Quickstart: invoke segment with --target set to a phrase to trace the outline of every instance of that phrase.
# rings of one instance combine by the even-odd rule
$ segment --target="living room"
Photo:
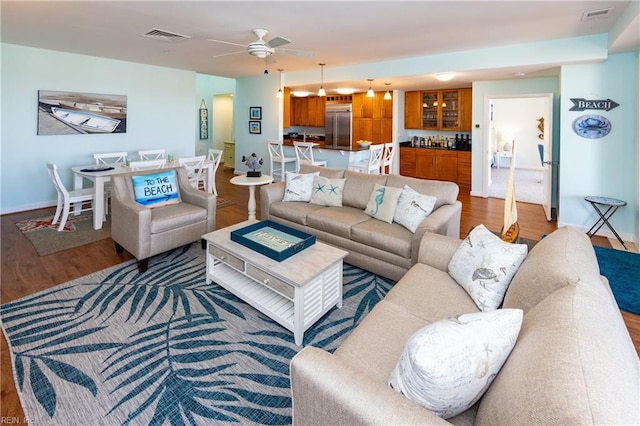
[[[319,68],[283,73],[281,78],[272,65],[266,77],[259,68],[255,76],[236,79],[203,74],[195,71],[58,51],[18,44],[2,43],[2,204],[0,208],[3,215],[50,207],[55,204],[55,193],[47,176],[44,162],[51,159],[67,170],[76,165],[86,163],[94,152],[164,147],[175,156],[194,154],[200,143],[197,112],[203,98],[209,105],[215,94],[234,93],[234,137],[236,141],[235,170],[244,171],[240,157],[253,152],[268,158],[264,140],[281,134],[282,108],[275,94],[280,86],[319,85]],[[583,198],[588,195],[607,195],[626,200],[628,205],[612,218],[612,223],[625,240],[637,243],[639,234],[638,110],[640,101],[638,51],[612,54],[608,52],[608,33],[564,39],[516,44],[499,48],[479,48],[460,52],[360,65],[325,68],[325,84],[371,78],[384,82],[385,77],[404,73],[406,69],[422,69],[427,75],[455,66],[454,71],[505,65],[558,62],[562,58],[558,74],[553,76],[483,81],[473,81],[473,122],[480,126],[473,129],[473,172],[471,193],[465,195],[463,205],[474,205],[486,195],[485,177],[482,172],[487,142],[483,124],[488,113],[485,101],[488,96],[554,93],[554,139],[561,142],[555,146],[554,158],[561,161],[558,179],[558,226],[570,225],[586,231],[596,217]],[[42,89],[125,94],[129,100],[130,125],[126,134],[91,136],[37,136],[37,91]],[[75,252],[63,269],[60,261],[26,260],[6,249],[3,243],[3,263],[15,263],[17,276],[31,277],[33,264],[46,271],[36,278],[46,285],[62,283],[112,265],[116,258],[110,245],[103,245],[87,253]],[[607,139],[587,140],[576,135],[572,128],[577,113],[569,112],[571,97],[614,99],[620,106],[606,113],[615,130]],[[220,223],[230,224],[246,215],[246,199],[238,198],[235,205],[218,211]],[[247,126],[249,107],[262,106],[262,134],[251,134]],[[403,90],[394,90],[394,117],[403,117]],[[532,225],[530,238],[538,238],[547,232],[544,218],[541,225]],[[490,204],[490,220],[499,221],[502,216],[501,204]],[[400,121],[394,141],[401,142],[407,135]],[[462,234],[478,223],[472,220],[461,225]],[[215,148],[218,142],[208,139],[206,143]],[[69,184],[72,178],[69,172],[64,178]]]

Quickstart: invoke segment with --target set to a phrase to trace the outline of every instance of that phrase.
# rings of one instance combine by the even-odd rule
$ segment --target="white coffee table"
[[[256,220],[256,210],[255,187],[259,185],[269,184],[269,183],[273,182],[273,177],[269,175],[263,175],[259,177],[248,177],[245,175],[241,175],[233,177],[230,181],[232,184],[242,186],[249,186],[248,216],[249,220]]]
[[[263,313],[287,329],[293,332],[295,345],[302,345],[304,332],[334,306],[342,308],[343,260],[348,253],[340,249],[318,242],[281,262],[276,261],[253,250],[231,240],[231,231],[247,226],[258,221],[250,220],[203,235],[207,243],[206,278],[207,283],[213,281]]]

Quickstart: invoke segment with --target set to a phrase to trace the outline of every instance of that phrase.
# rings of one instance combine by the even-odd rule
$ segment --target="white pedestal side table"
[[[249,220],[256,220],[256,210],[255,187],[259,185],[269,184],[269,183],[273,182],[273,177],[269,175],[263,175],[259,177],[248,177],[245,175],[241,175],[233,177],[230,181],[232,184],[240,186],[249,186],[248,216]]]

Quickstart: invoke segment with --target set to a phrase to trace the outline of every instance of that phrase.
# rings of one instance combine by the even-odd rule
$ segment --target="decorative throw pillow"
[[[346,179],[331,179],[321,176],[314,176],[313,185],[310,203],[325,206],[331,206],[342,207],[343,191]]]
[[[377,184],[375,184],[374,189],[370,196],[368,203],[365,209],[365,213],[377,219],[390,223],[392,223],[399,196],[402,191],[402,188],[389,187]]]
[[[486,391],[510,354],[515,344],[521,327],[523,314],[521,309],[506,309],[487,312],[465,314],[458,317],[435,322],[419,330],[409,339],[395,368],[390,375],[389,384],[393,389],[445,419],[452,417],[465,411],[478,401]]]
[[[405,185],[398,200],[398,203],[395,211],[393,220],[414,233],[424,218],[430,215],[437,200],[436,197],[421,194],[407,185]]]
[[[177,175],[175,170],[170,170],[158,173],[132,176],[132,180],[136,202],[151,208],[158,207],[166,205],[179,203],[180,201],[177,179]]]
[[[302,174],[286,171],[285,176],[286,185],[285,189],[285,193],[282,201],[296,201],[309,202],[311,198],[314,177],[319,175],[319,172],[304,174]]]
[[[457,283],[463,287],[482,311],[496,310],[501,304],[507,289],[511,281],[527,254],[527,244],[513,244],[505,242],[491,232],[483,225],[477,225],[463,241],[455,252],[450,261],[448,267],[449,274]]]

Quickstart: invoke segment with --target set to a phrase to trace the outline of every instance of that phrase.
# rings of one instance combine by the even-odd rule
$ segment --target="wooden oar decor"
[[[501,232],[501,239],[506,242],[513,243],[518,240],[520,230],[518,222],[515,195],[514,173],[516,157],[516,153],[515,140],[512,143],[512,155],[506,189],[506,193],[504,207],[504,213],[503,226]]]

